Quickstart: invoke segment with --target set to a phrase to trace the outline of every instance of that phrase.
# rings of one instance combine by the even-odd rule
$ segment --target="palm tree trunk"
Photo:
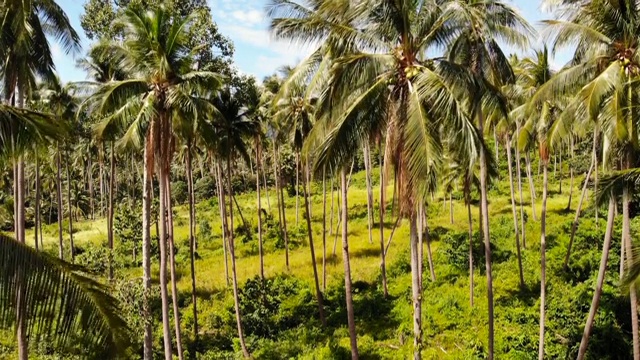
[[[430,245],[431,241],[429,228],[426,215],[426,210],[423,210],[422,214],[423,218],[423,222],[425,231],[425,235],[427,246],[427,251],[429,268],[432,282],[436,282],[436,277],[433,259],[432,253]],[[421,270],[422,272],[422,268],[421,266]]]
[[[581,193],[580,199],[576,211],[572,225],[569,244],[568,245],[567,253],[566,253],[563,265],[563,269],[566,271],[568,269],[568,265],[576,232],[582,207],[587,191],[590,177],[595,167],[596,160],[596,156],[595,149],[596,148],[595,139],[594,140],[592,158],[591,165],[586,175]]]
[[[350,265],[348,238],[348,229],[347,225],[348,217],[348,212],[347,194],[348,188],[346,176],[346,167],[343,166],[341,170],[342,196],[342,233],[343,261],[345,273],[345,284],[346,300],[347,316],[350,340],[352,360],[357,360],[359,357],[357,343],[357,337],[354,314],[352,294],[352,289]]]
[[[563,167],[562,169],[563,164],[562,151],[562,147],[560,147],[559,152],[559,194],[562,194],[562,189],[563,171]]]
[[[280,199],[282,206],[282,220],[283,230],[285,245],[285,262],[287,270],[289,270],[289,246],[286,215],[285,208],[286,210],[286,205],[284,199],[283,188],[281,185],[280,190]]]
[[[474,278],[473,255],[473,221],[471,209],[470,188],[470,184],[469,177],[465,175],[465,186],[464,190],[465,202],[467,209],[468,221],[469,243],[469,275],[470,305],[473,309],[474,303]]]
[[[379,211],[379,220],[380,240],[381,270],[383,290],[384,297],[387,298],[388,296],[388,289],[386,273],[386,256],[384,236],[384,224],[385,202],[385,192],[384,169],[382,159],[382,151],[380,151],[380,178]]]
[[[115,173],[115,153],[114,144],[112,140],[111,145],[109,186],[108,203],[107,226],[108,244],[110,250],[109,257],[109,280],[113,280],[113,268],[112,263],[114,246],[113,229],[113,215],[114,211],[113,206],[114,195]]]
[[[536,196],[535,191],[534,180],[533,182],[531,163],[530,154],[528,150],[525,155],[527,175],[529,184],[530,194],[531,199],[532,215],[534,221],[537,221],[537,216],[535,208]]]
[[[227,224],[226,205],[225,193],[223,185],[222,172],[220,162],[216,162],[217,183],[218,191],[219,205],[221,222],[222,230],[223,254],[224,260],[225,276],[226,286],[229,286],[229,278],[228,260],[227,256],[228,250],[227,246],[228,244],[228,235],[229,233]]]
[[[162,309],[163,335],[164,349],[165,360],[172,360],[172,346],[170,326],[167,281],[167,223],[166,219],[167,207],[167,188],[164,186],[165,182],[165,171],[160,167],[158,173],[159,193],[159,230],[160,268],[159,275]]]
[[[571,150],[570,148],[571,156],[571,161],[569,161],[569,176],[571,179],[569,183],[569,201],[567,202],[567,206],[566,210],[571,212],[571,201],[573,198],[573,163],[575,156],[574,158],[573,147],[573,135],[571,138]]]
[[[56,177],[56,187],[58,219],[59,246],[59,257],[62,261],[64,259],[63,242],[63,224],[62,193],[62,187],[61,164],[61,154],[59,144],[57,144],[56,163],[57,170]]]
[[[516,139],[515,153],[516,163],[516,169],[519,195],[520,219],[521,222],[520,227],[522,238],[522,245],[523,249],[526,249],[526,231],[524,213],[522,181],[521,174],[521,158],[520,151],[517,145],[517,137]],[[520,134],[520,126],[518,122],[517,125],[516,134]]]
[[[260,267],[260,276],[263,281],[265,280],[264,271],[263,241],[262,228],[262,221],[261,214],[262,210],[261,205],[260,176],[260,170],[261,148],[260,139],[256,137],[256,181],[257,203],[258,228],[258,232]]]
[[[490,235],[488,201],[488,190],[487,185],[488,177],[487,160],[485,151],[480,151],[480,183],[481,203],[482,225],[485,248],[485,263],[487,282],[488,319],[488,360],[493,360],[494,356],[494,315],[493,292],[492,266],[491,261]],[[483,135],[484,124],[484,120],[481,107],[478,107],[477,113],[479,128],[479,133]]]
[[[251,356],[246,346],[243,332],[242,319],[239,304],[239,295],[237,274],[235,253],[233,219],[233,204],[232,200],[233,196],[233,191],[231,183],[231,159],[229,155],[227,158],[227,181],[229,201],[229,223],[230,227],[229,234],[229,246],[231,258],[232,270],[233,291],[235,312],[237,325],[238,335],[244,358],[250,358]]]
[[[454,217],[453,204],[452,195],[452,191],[450,191],[449,194],[449,201],[450,223],[452,226],[454,223]]]
[[[327,202],[326,179],[326,168],[323,168],[323,176],[322,180],[323,192],[323,208],[322,231],[323,256],[322,261],[322,278],[323,278],[322,282],[323,292],[326,292],[326,262],[327,258],[326,245],[326,222],[327,218],[326,214],[327,206],[326,208]]]
[[[417,256],[418,264],[418,268],[421,270],[419,274],[419,286],[421,293],[423,289],[423,275],[422,271],[423,267],[423,241],[425,225],[424,216],[424,205],[421,201],[418,207],[418,212],[417,216],[418,216],[417,222],[418,222],[417,226],[418,230],[418,252]]]
[[[334,200],[335,196],[334,191],[334,178],[332,175],[330,179],[331,200],[330,220],[329,225],[329,235],[333,235],[334,214]]]
[[[587,320],[580,345],[577,360],[583,360],[585,356],[593,325],[598,308],[603,286],[609,254],[610,246],[613,233],[613,229],[615,210],[615,199],[612,195],[609,201],[609,205],[607,225],[607,229],[605,235],[596,286]]]
[[[494,125],[493,130],[493,135],[495,150],[495,159],[497,163],[499,160],[499,142],[497,138],[496,128]]]
[[[419,268],[418,249],[418,239],[417,216],[417,211],[412,209],[410,217],[410,237],[411,259],[412,287],[413,326],[414,338],[414,349],[413,360],[421,360],[422,340],[422,327],[421,304],[420,274],[423,270]]]
[[[41,220],[41,188],[40,169],[39,158],[36,152],[35,161],[35,208],[34,221],[35,219],[34,227],[35,247],[37,251],[39,248],[38,240],[39,242],[39,235],[41,239],[43,234],[39,233],[40,226]]]
[[[274,175],[275,187],[277,205],[279,224],[278,222],[280,232],[283,232],[282,225],[282,207],[280,202],[279,181],[278,164],[278,160],[276,148],[275,141],[273,141],[273,170]]]
[[[143,193],[142,216],[142,252],[143,274],[143,285],[144,289],[143,298],[144,341],[143,344],[144,360],[153,360],[153,320],[149,301],[149,297],[151,290],[151,238],[150,233],[151,211],[151,206],[152,200],[150,192],[151,185],[150,178],[151,168],[150,170],[151,160],[148,153],[147,145],[145,143],[144,150]]]
[[[183,360],[183,353],[181,337],[179,300],[179,294],[177,290],[177,279],[175,259],[175,249],[174,226],[171,195],[170,176],[170,171],[167,167],[163,185],[166,189],[166,196],[165,200],[167,203],[167,228],[169,251],[169,260],[171,281],[173,310],[174,314],[174,325],[176,337],[176,344],[179,360]]]
[[[520,288],[524,289],[525,285],[524,280],[522,264],[522,260],[520,244],[519,235],[517,212],[515,201],[515,197],[513,175],[511,153],[512,149],[512,145],[510,135],[507,135],[506,142],[505,146],[507,154],[507,159],[509,175],[510,192],[512,212],[514,224],[515,235],[517,255],[518,266],[519,272]]]
[[[191,148],[190,140],[187,144],[186,155],[186,160],[187,182],[189,202],[189,237],[190,259],[192,301],[194,321],[193,327],[194,331],[194,337],[195,343],[198,343],[198,326],[196,284],[195,261],[196,250],[195,227],[196,218],[195,217],[195,204],[192,163]]]
[[[20,360],[28,360],[28,344],[26,318],[26,305],[24,300],[25,296],[25,291],[23,278],[23,274],[19,274],[16,281],[19,285],[17,289],[16,305],[16,334],[19,357]],[[25,191],[24,168],[24,161],[21,154],[17,161],[17,178],[15,179],[17,194],[17,226],[15,230],[17,235],[17,241],[24,244],[26,243],[25,234]]]
[[[303,179],[304,192],[303,190],[306,213],[306,221],[309,239],[309,243],[315,284],[316,296],[318,304],[319,312],[319,317],[321,321],[323,327],[326,327],[326,320],[324,315],[323,296],[320,287],[317,269],[315,254],[315,249],[313,241],[313,233],[311,223],[311,219],[308,195],[309,191],[308,187],[311,185],[307,183],[307,179],[305,176]]]
[[[72,180],[70,176],[69,161],[69,155],[67,152],[67,160],[65,164],[66,166],[67,187],[67,191],[69,216],[69,228],[70,244],[71,258],[71,262],[74,262],[75,255],[75,251],[73,235],[73,206],[71,196],[71,182]]]
[[[541,161],[543,162],[543,192],[541,216],[541,246],[540,250],[541,254],[541,269],[540,312],[540,317],[539,322],[540,326],[539,335],[539,349],[538,356],[540,360],[544,359],[545,319],[546,293],[546,215],[547,207],[548,185],[548,167],[547,160],[541,157]]]
[[[270,214],[271,210],[270,201],[269,190],[269,186],[267,182],[266,174],[267,172],[264,167],[263,168],[262,175],[262,179],[265,192],[265,195],[267,203],[267,208]],[[264,166],[266,163],[266,157],[263,151],[262,154],[261,159],[262,163],[260,163]]]
[[[627,264],[633,264],[633,250],[631,241],[630,224],[630,207],[631,197],[629,191],[629,187],[625,186],[623,189],[622,205],[623,209],[623,244],[625,248]],[[638,319],[638,311],[636,287],[634,282],[631,282],[629,290],[630,296],[631,321],[632,329],[633,353],[634,360],[640,360],[640,345]],[[630,161],[628,161],[626,168],[630,168]]]
[[[597,128],[594,132],[594,144],[593,148],[594,164],[594,194],[597,194],[598,182],[598,166],[597,149],[598,133]],[[599,211],[597,204],[594,204],[595,220],[595,224],[596,230],[598,229],[598,225]]]
[[[295,157],[296,169],[295,191],[296,201],[296,226],[298,226],[299,222],[299,209],[300,205],[299,190],[299,185],[300,163],[300,158],[299,151],[296,151]]]
[[[88,175],[88,186],[89,196],[90,206],[91,216],[91,220],[95,220],[95,215],[94,192],[94,182],[92,169],[93,169],[92,163],[92,159],[91,154],[89,154],[88,159],[87,169]]]
[[[373,194],[372,190],[371,169],[371,163],[370,146],[369,141],[365,141],[364,148],[364,160],[366,175],[367,199],[368,230],[369,239],[369,243],[373,245],[373,237],[372,233],[373,223]]]
[[[104,147],[102,143],[100,144],[99,157],[99,173],[100,207],[100,216],[104,216],[104,207],[105,187],[104,180],[105,176],[104,171]]]

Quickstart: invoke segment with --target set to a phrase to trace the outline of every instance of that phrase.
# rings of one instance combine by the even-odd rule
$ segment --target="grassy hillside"
[[[244,217],[253,231],[237,237],[237,269],[242,291],[242,304],[249,347],[256,359],[345,359],[350,358],[343,285],[344,281],[340,238],[333,254],[335,235],[326,236],[327,260],[326,308],[329,326],[323,330],[317,319],[310,254],[302,210],[296,226],[295,197],[287,197],[287,221],[291,239],[290,270],[285,268],[285,252],[278,245],[276,199],[273,189],[269,189],[270,211],[265,197],[262,203],[272,217],[265,234],[265,272],[269,280],[264,288],[256,279],[259,268],[256,227],[257,207],[255,192],[237,196]],[[437,281],[431,281],[425,252],[423,312],[424,318],[424,359],[475,359],[484,357],[487,338],[486,281],[482,245],[477,232],[475,239],[475,287],[474,308],[470,306],[469,296],[467,216],[461,193],[454,192],[454,224],[449,223],[449,207],[437,196],[427,209]],[[388,254],[389,298],[385,300],[381,293],[377,199],[373,243],[368,241],[366,197],[364,173],[355,173],[349,191],[349,236],[354,297],[360,351],[363,359],[403,359],[411,357],[411,318],[408,223],[403,221],[396,232]],[[546,353],[548,358],[570,358],[576,353],[593,292],[605,222],[603,210],[596,230],[593,209],[587,206],[581,221],[569,271],[562,270],[571,224],[578,201],[582,175],[575,178],[571,211],[566,211],[570,191],[569,179],[564,179],[562,195],[551,168],[547,248],[548,286]],[[540,223],[533,220],[526,178],[522,180],[527,218],[523,263],[526,287],[520,290],[508,178],[494,184],[489,193],[493,250],[497,359],[531,359],[536,357],[538,345],[540,250]],[[185,348],[192,354],[198,349],[200,359],[226,359],[238,356],[231,287],[226,286],[219,214],[216,198],[198,203],[197,209],[199,250],[196,264],[200,341],[194,344],[192,329],[191,287],[188,256],[188,213],[185,206],[177,207],[176,230],[179,291]],[[620,226],[616,226],[605,288],[589,348],[591,359],[626,359],[631,352],[628,301],[617,285],[618,279]],[[123,310],[139,340],[140,267],[132,262],[128,246],[117,241],[115,293],[124,301]],[[76,223],[75,241],[84,253],[78,257],[78,262],[103,272],[105,262],[106,224],[104,220]],[[322,201],[321,184],[314,184],[312,215],[316,255],[320,274],[322,270]],[[57,227],[54,223],[45,230],[47,251],[57,254]],[[0,340],[0,358],[13,359],[13,339],[7,333]],[[161,348],[160,302],[154,301],[156,337],[154,341],[158,352]],[[385,219],[385,242],[395,221],[388,215]],[[478,207],[472,206],[474,231],[478,230]],[[334,202],[334,233],[338,215],[337,192]],[[536,210],[540,211],[541,187],[536,176],[538,195]],[[154,281],[157,281],[158,263],[153,259]],[[240,217],[236,216],[235,225],[242,225]],[[636,231],[639,222],[633,221],[632,229]],[[332,205],[328,199],[327,218]],[[389,186],[388,199],[393,194]],[[377,187],[373,196],[378,199]]]

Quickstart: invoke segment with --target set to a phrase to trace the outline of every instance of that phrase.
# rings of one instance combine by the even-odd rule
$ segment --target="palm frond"
[[[118,304],[106,287],[82,274],[80,268],[52,257],[43,252],[39,252],[4,235],[0,235],[0,325],[5,328],[14,325],[18,308],[23,311],[25,324],[28,330],[28,336],[37,341],[49,341],[54,343],[59,350],[81,344],[93,350],[101,358],[122,354],[129,344],[128,330],[125,321],[121,318]]]

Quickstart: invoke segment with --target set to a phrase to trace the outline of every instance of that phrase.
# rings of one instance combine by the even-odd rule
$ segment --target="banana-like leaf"
[[[117,300],[111,295],[106,287],[81,273],[81,268],[57,259],[43,252],[39,252],[4,235],[0,235],[0,327],[9,328],[15,324],[18,306],[22,309],[25,328],[30,342],[45,341],[52,342],[60,351],[81,345],[83,351],[88,351],[102,358],[113,358],[126,350],[129,344],[129,331],[123,318],[119,315],[120,311]],[[18,294],[21,300],[18,305]]]

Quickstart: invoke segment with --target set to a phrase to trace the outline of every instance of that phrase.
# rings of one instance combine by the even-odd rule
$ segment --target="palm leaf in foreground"
[[[68,349],[82,344],[84,354],[87,350],[101,358],[111,358],[124,352],[129,344],[128,329],[124,320],[121,316],[117,300],[110,295],[106,287],[81,273],[81,268],[57,259],[18,242],[8,236],[0,235],[0,328],[7,328],[15,325],[18,302],[24,310],[25,324],[29,338],[37,341],[45,339],[59,349]]]

